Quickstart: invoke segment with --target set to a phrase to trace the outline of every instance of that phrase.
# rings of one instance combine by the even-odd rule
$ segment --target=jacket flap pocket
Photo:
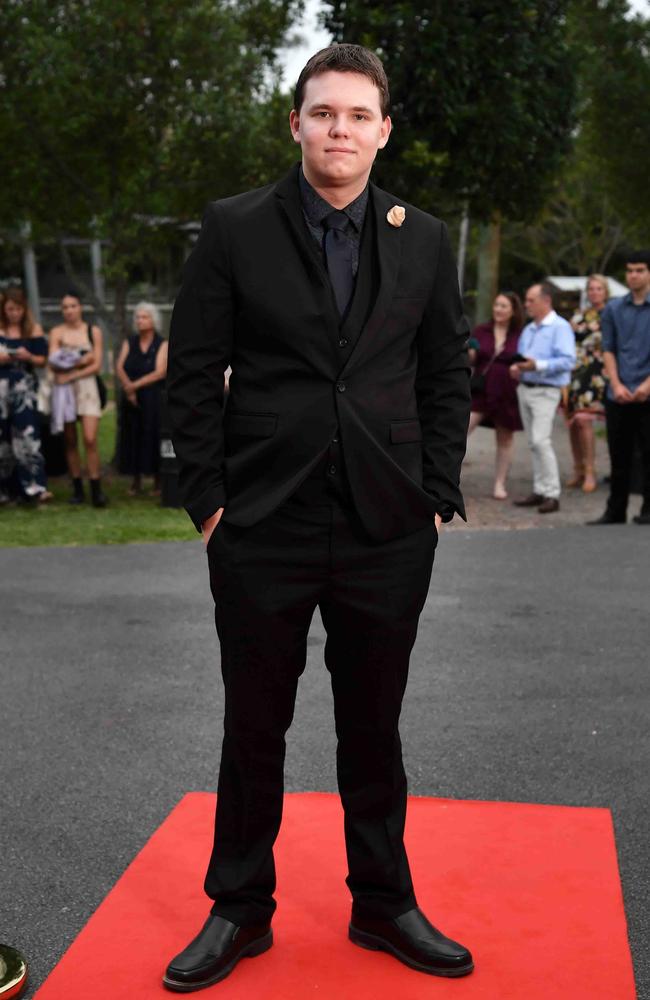
[[[226,432],[230,435],[237,435],[257,437],[270,437],[274,435],[277,427],[278,415],[270,413],[250,413],[235,412],[227,414],[225,422]]]
[[[390,435],[391,443],[396,444],[418,442],[422,440],[422,432],[419,420],[415,419],[396,421],[392,422],[390,428]]]

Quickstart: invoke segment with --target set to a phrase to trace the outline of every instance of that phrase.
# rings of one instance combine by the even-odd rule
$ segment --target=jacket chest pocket
[[[273,436],[277,430],[278,415],[273,413],[235,412],[231,412],[226,414],[225,423],[225,430],[227,438],[268,438]]]
[[[416,443],[422,441],[422,430],[419,420],[415,419],[407,419],[405,420],[392,421],[390,425],[390,439],[392,444],[399,444]]]

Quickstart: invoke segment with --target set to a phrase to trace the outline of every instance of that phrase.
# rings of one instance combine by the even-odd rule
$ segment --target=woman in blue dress
[[[13,498],[23,502],[45,502],[53,498],[47,488],[45,468],[40,439],[40,421],[37,408],[38,380],[34,370],[47,364],[48,345],[41,326],[34,322],[23,289],[11,288],[4,293],[0,306],[0,503],[7,503]]]

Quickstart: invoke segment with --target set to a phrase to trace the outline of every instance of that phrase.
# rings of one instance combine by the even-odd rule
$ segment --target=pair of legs
[[[143,492],[142,481],[142,474],[136,472],[133,477],[128,493],[131,496],[135,496],[139,495]],[[153,486],[151,491],[151,495],[158,495],[160,492],[160,478],[158,474],[155,474],[153,478]]]
[[[92,503],[96,507],[106,507],[107,500],[102,491],[100,477],[101,467],[98,446],[98,430],[100,417],[92,415],[85,414],[77,417],[81,423],[87,467],[90,482]],[[64,441],[67,464],[73,483],[73,493],[69,502],[73,504],[83,503],[85,498],[81,473],[81,462],[78,448],[77,429],[77,421],[64,423]]]
[[[418,618],[427,595],[437,536],[434,525],[384,544],[371,542],[353,516],[338,506],[302,507],[291,500],[272,515],[251,528],[238,528],[222,520],[209,540],[208,557],[225,688],[224,736],[218,790],[214,845],[205,881],[206,893],[213,901],[212,913],[240,926],[267,924],[274,911],[275,870],[272,851],[282,818],[285,735],[292,721],[298,680],[306,664],[307,636],[313,613],[319,607],[327,635],[324,661],[331,675],[337,739],[337,776],[345,817],[345,834],[353,914],[393,919],[416,906],[403,839],[407,794],[398,724]]]
[[[629,500],[633,463],[637,444],[641,455],[642,487],[642,500],[641,515],[650,516],[650,402],[620,404],[607,399],[606,404],[606,414],[609,450],[611,463],[610,495],[608,500],[607,511],[609,515],[615,518],[625,519]]]
[[[583,411],[577,411],[570,419],[568,424],[570,440],[574,464],[574,474],[566,485],[572,488],[582,487],[583,491],[587,493],[595,491],[597,487],[597,481],[595,467],[595,442],[594,423],[596,418],[595,414]]]
[[[533,492],[538,496],[548,499],[558,500],[561,492],[559,469],[553,445],[552,438],[554,420],[560,399],[560,389],[548,386],[527,386],[521,383],[517,389],[518,402],[523,425],[531,452],[533,468]]]
[[[98,437],[99,417],[83,415],[78,418],[81,425],[88,475],[90,479],[99,479],[101,470],[98,446]],[[77,422],[64,423],[64,441],[66,458],[70,475],[74,479],[79,479],[81,475],[81,463],[78,445]]]
[[[495,475],[493,493],[494,499],[507,499],[507,478],[511,464],[514,441],[514,432],[504,427],[495,426],[496,444]],[[484,413],[471,411],[468,434],[471,434],[484,418]]]

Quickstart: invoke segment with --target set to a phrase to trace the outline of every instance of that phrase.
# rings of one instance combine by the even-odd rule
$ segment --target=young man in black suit
[[[325,657],[334,693],[338,782],[344,810],[352,910],[349,937],[360,946],[386,951],[424,973],[461,977],[474,968],[469,951],[437,932],[417,906],[403,841],[407,794],[398,726],[410,655],[430,580],[439,523],[465,513],[458,483],[470,410],[467,331],[445,224],[368,183],[373,160],[390,136],[388,84],[380,61],[361,46],[338,44],[312,56],[299,78],[289,124],[303,161],[277,184],[210,204],[185,272],[172,323],[168,385],[169,405],[186,509],[206,542],[225,690],[225,715],[214,845],[204,886],[214,905],[203,930],[168,966],[163,983],[177,992],[203,988],[227,976],[243,955],[258,955],[272,945],[275,875],[272,849],[281,822],[285,736],[292,719],[298,679],[305,666],[308,627],[318,605],[327,634]],[[223,410],[224,370],[232,365],[229,397]]]

